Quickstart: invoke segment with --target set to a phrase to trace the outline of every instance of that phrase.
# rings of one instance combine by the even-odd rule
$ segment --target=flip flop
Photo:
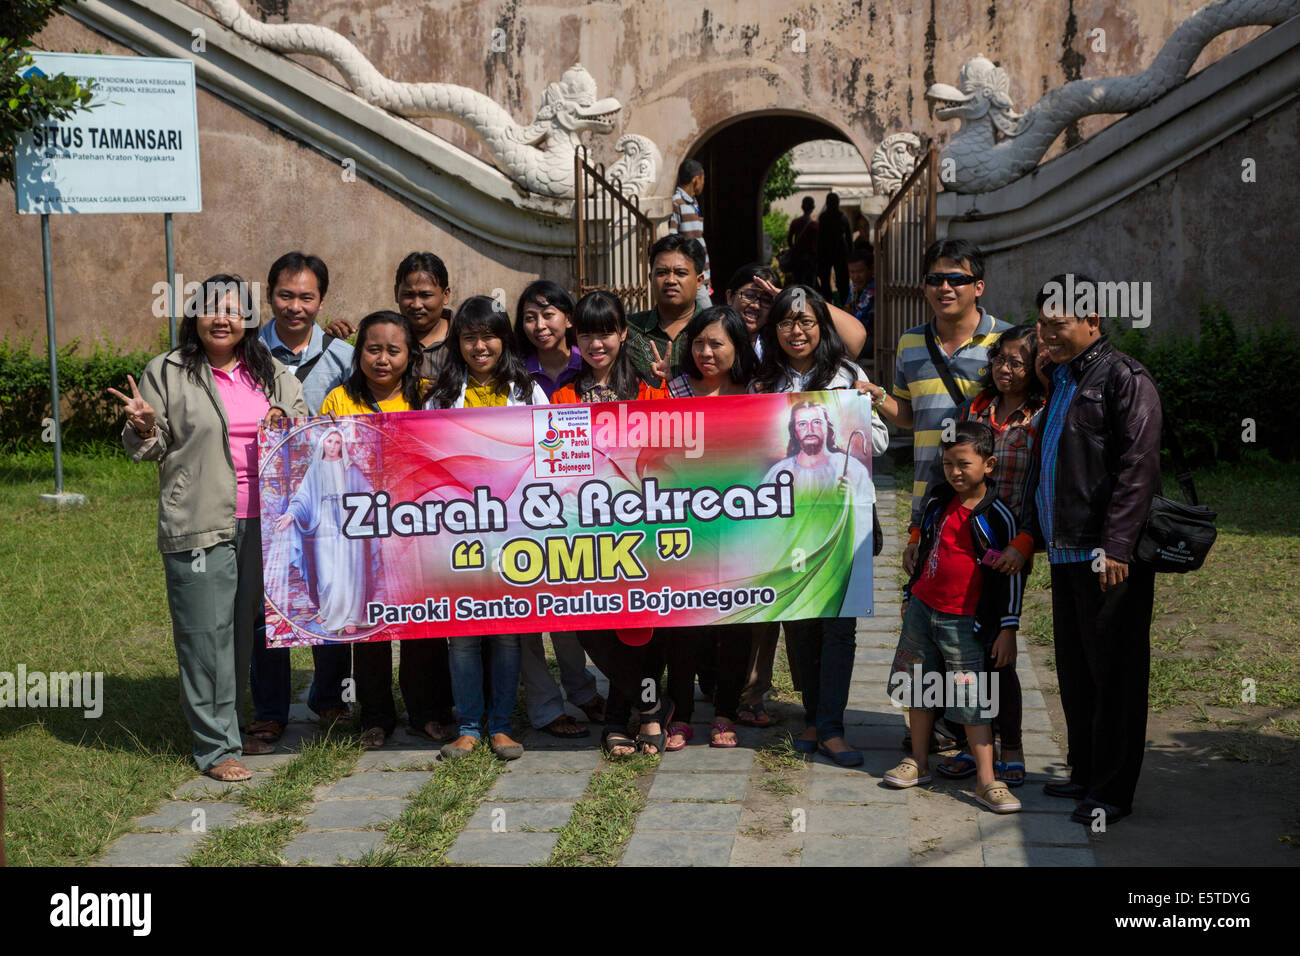
[[[763,728],[771,726],[774,721],[760,702],[748,708],[741,707],[736,722],[742,725]]]
[[[951,758],[953,763],[960,765],[957,769],[951,768],[945,763],[938,764],[935,769],[938,774],[949,779],[962,779],[967,778],[977,772],[976,764],[971,754],[963,752]]]
[[[711,731],[710,747],[719,748],[734,748],[739,745],[738,736],[735,728],[732,724],[722,721],[716,721],[712,724]],[[719,741],[720,735],[730,733],[737,736],[737,740],[729,743]]]
[[[566,715],[562,715],[538,730],[558,738],[567,739],[580,738],[589,736],[590,732],[588,728],[580,726],[571,718]],[[565,722],[572,725],[573,729],[566,731],[555,729],[557,725]]]
[[[679,745],[675,746],[667,743],[665,748],[667,752],[676,752],[685,748],[687,742],[693,739],[693,730],[690,725],[682,722],[677,722],[669,725],[667,732],[668,737],[679,735],[683,738],[683,742]]]
[[[1008,762],[994,761],[995,778],[1012,788],[1023,786],[1025,779],[1026,767],[1024,762],[1016,761]],[[1019,770],[1022,776],[1018,779],[1009,779],[1002,775],[1008,771],[1015,771]]]

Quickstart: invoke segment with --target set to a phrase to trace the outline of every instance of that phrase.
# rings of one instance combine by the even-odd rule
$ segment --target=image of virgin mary
[[[347,443],[341,429],[333,427],[325,431],[316,446],[306,473],[275,526],[275,532],[291,532],[290,565],[298,569],[308,588],[310,599],[318,611],[313,623],[324,633],[350,635],[367,626],[365,615],[366,601],[375,596],[378,580],[378,541],[347,539],[342,533],[344,514],[342,499],[345,494],[373,492],[373,487],[359,467],[351,462]]]

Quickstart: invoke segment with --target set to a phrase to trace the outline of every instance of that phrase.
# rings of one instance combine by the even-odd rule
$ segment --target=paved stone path
[[[880,777],[902,757],[903,714],[887,699],[886,684],[898,632],[899,595],[893,584],[899,565],[899,539],[887,519],[884,554],[876,562],[875,617],[859,619],[853,679],[846,722],[848,743],[865,751],[864,767],[844,770],[819,754],[798,770],[771,773],[755,757],[756,751],[799,729],[801,709],[779,704],[770,708],[785,718],[769,729],[739,728],[740,747],[716,750],[707,745],[712,706],[697,700],[693,717],[695,739],[681,752],[665,755],[653,778],[620,865],[797,866],[1015,866],[1094,865],[1087,829],[1069,821],[1070,802],[1045,797],[1040,784],[1066,769],[1023,640],[1017,664],[1024,693],[1024,738],[1027,784],[1016,791],[1025,808],[1020,814],[996,816],[973,801],[974,777],[899,792],[884,786]],[[447,859],[461,864],[528,865],[547,861],[558,835],[602,760],[595,727],[591,737],[566,742],[533,731],[525,735],[526,756],[508,765],[452,845]],[[325,864],[354,861],[384,845],[383,825],[399,816],[415,793],[433,777],[437,748],[401,729],[384,749],[362,754],[350,776],[318,790],[302,818],[308,829],[290,841],[283,854],[289,862]],[[253,818],[236,803],[220,801],[231,787],[200,776],[177,789],[174,797],[116,841],[99,861],[100,865],[176,865],[185,862],[204,832]],[[318,730],[302,702],[296,704],[279,753],[243,759],[259,784]],[[895,512],[892,478],[878,476],[879,510],[887,518]]]

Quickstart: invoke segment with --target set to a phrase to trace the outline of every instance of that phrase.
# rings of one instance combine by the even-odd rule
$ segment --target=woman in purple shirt
[[[574,302],[564,289],[551,280],[536,280],[528,285],[519,298],[516,313],[515,333],[527,370],[549,399],[557,389],[575,379],[582,366],[581,358],[575,345],[572,329]]]

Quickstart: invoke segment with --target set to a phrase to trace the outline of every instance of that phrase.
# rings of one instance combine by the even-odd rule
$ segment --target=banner
[[[702,625],[872,614],[870,404],[854,390],[582,405],[515,406],[287,420],[260,436],[259,464],[268,646],[489,634]]]
[[[19,213],[143,213],[198,212],[202,209],[196,102],[195,66],[193,60],[88,54],[44,53],[33,51],[31,71],[52,75],[62,73],[97,83],[90,108],[63,120],[46,122],[19,136],[15,149],[17,209]]]

